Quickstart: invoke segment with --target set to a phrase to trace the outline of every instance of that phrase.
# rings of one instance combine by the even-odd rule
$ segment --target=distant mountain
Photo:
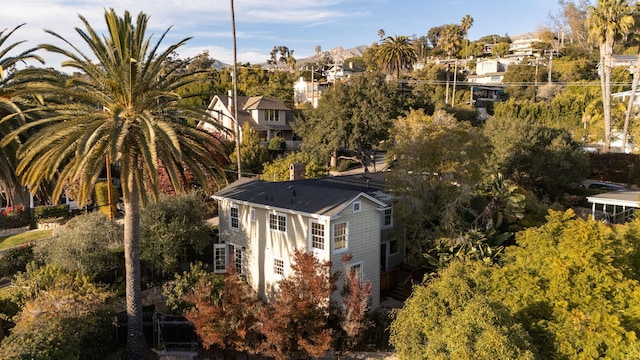
[[[214,64],[211,66],[217,70],[219,70],[227,67],[231,65],[222,62],[216,59],[214,59]]]
[[[353,48],[347,49],[342,48],[344,47],[338,47],[325,51],[323,51],[319,54],[304,58],[296,59],[296,62],[298,65],[317,62],[323,59],[326,53],[330,55],[334,62],[342,63],[346,59],[352,57],[361,57],[368,46],[362,45]]]
[[[325,51],[323,51],[319,54],[304,58],[297,58],[296,61],[297,67],[309,63],[313,63],[320,62],[325,56],[328,53],[334,62],[341,63],[348,58],[362,56],[367,47],[368,46],[362,45],[349,49],[345,49],[342,47],[338,47]],[[216,59],[212,67],[213,67],[217,70],[231,66]],[[268,67],[267,62],[258,64],[256,64],[264,68]]]

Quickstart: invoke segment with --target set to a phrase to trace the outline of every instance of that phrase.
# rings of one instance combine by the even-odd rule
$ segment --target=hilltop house
[[[265,143],[275,137],[281,137],[286,141],[288,150],[296,148],[300,145],[300,141],[294,133],[291,124],[295,119],[293,114],[290,109],[286,106],[282,100],[278,99],[259,96],[248,97],[244,96],[238,96],[238,118],[240,131],[242,131],[242,126],[247,123],[256,131],[261,141]],[[208,110],[213,119],[232,132],[228,134],[222,134],[224,139],[231,140],[235,139],[234,103],[231,96],[219,95],[215,95],[209,105]],[[212,131],[216,131],[210,124],[202,123],[203,128]],[[240,133],[240,137],[242,140],[242,133]]]
[[[294,180],[286,182],[272,182],[243,178],[216,193],[213,198],[218,200],[220,237],[214,251],[215,271],[224,272],[227,264],[232,263],[263,299],[270,299],[278,281],[289,274],[293,255],[296,249],[302,249],[312,253],[322,261],[332,261],[332,273],[343,271],[342,256],[347,253],[353,255],[349,266],[356,268],[362,278],[372,281],[371,305],[373,309],[380,305],[381,274],[400,265],[402,261],[401,251],[397,240],[392,240],[389,236],[393,227],[393,209],[390,196],[381,191],[384,173],[372,173],[365,176],[361,175]],[[339,290],[333,296],[339,297]]]

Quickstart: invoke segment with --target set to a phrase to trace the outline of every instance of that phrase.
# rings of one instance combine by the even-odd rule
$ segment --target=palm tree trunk
[[[621,152],[624,153],[626,152],[626,147],[628,135],[628,131],[632,110],[633,112],[633,105],[635,100],[635,96],[640,80],[640,51],[637,56],[636,65],[633,74],[631,93],[629,99],[626,112],[625,117],[623,132],[623,136],[621,148]]]
[[[142,359],[145,357],[147,348],[143,331],[142,295],[141,290],[140,247],[140,194],[133,173],[129,173],[127,181],[127,186],[123,189],[125,193],[124,238],[125,266],[126,290],[126,305],[128,322],[127,329],[127,359]]]

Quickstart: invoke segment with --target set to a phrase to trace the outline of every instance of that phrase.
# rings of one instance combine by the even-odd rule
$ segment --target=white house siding
[[[228,245],[244,248],[243,261],[244,276],[261,298],[266,300],[272,298],[278,282],[282,277],[274,273],[274,259],[281,259],[284,263],[284,276],[290,274],[295,249],[311,250],[309,233],[311,216],[302,214],[294,214],[285,210],[251,206],[221,198],[219,205],[220,238]],[[313,250],[314,255],[322,261],[332,260],[332,273],[344,271],[342,260],[343,253],[333,254],[332,247],[333,224],[348,221],[348,251],[352,256],[351,264],[362,262],[364,270],[364,278],[372,281],[371,305],[374,309],[379,306],[380,290],[380,272],[381,214],[376,204],[362,197],[357,200],[361,203],[361,211],[354,214],[352,203],[341,211],[337,219],[329,220],[325,217],[313,216],[314,220],[325,223],[325,251]],[[269,228],[269,212],[286,216],[286,232],[274,231]],[[229,210],[232,204],[239,206],[239,231],[230,229]],[[342,278],[339,279],[337,291],[332,296],[333,300],[339,301],[339,290],[342,286]],[[233,254],[228,254],[228,261],[233,261]],[[255,217],[253,221],[251,210],[255,210]]]
[[[331,228],[331,240],[333,236],[333,224],[339,223],[347,221],[349,223],[348,232],[348,252],[352,254],[351,265],[362,261],[364,270],[364,279],[371,280],[372,284],[371,303],[372,308],[379,307],[380,291],[380,240],[381,219],[380,212],[375,204],[364,198],[360,197],[357,201],[362,202],[361,211],[356,213],[353,212],[352,202],[336,216],[333,218]],[[342,262],[342,257],[343,253],[332,253],[332,272],[340,271],[344,273],[344,268]],[[339,290],[343,287],[342,278],[340,278],[337,285],[338,289],[334,295],[334,300],[339,299]]]

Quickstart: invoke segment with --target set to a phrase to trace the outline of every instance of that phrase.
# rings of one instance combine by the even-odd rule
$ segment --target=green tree
[[[550,212],[544,225],[527,229],[516,236],[517,245],[506,248],[501,265],[489,265],[478,262],[453,263],[424,284],[415,288],[404,309],[399,311],[393,324],[391,340],[401,358],[421,358],[423,352],[436,351],[445,358],[455,358],[455,352],[475,349],[475,353],[463,353],[459,358],[518,358],[517,354],[503,355],[481,351],[488,342],[494,344],[488,351],[505,349],[528,351],[538,359],[630,359],[640,357],[640,342],[637,337],[640,321],[640,294],[637,269],[638,229],[639,223],[635,221],[619,227],[612,227],[599,221],[576,219],[573,210],[562,212]],[[471,348],[471,344],[485,334],[493,335]],[[435,355],[427,358],[440,358]]]
[[[263,164],[262,179],[266,181],[286,181],[290,180],[290,166],[294,163],[301,163],[305,164],[305,178],[314,178],[321,177],[326,175],[326,166],[316,159],[311,154],[304,152],[294,152],[283,158],[279,158],[270,163]]]
[[[413,64],[417,61],[417,53],[410,40],[407,36],[394,36],[396,37],[387,36],[382,42],[376,50],[376,58],[380,67],[386,70],[389,75],[395,73],[397,79],[399,79],[401,69],[410,69]]]
[[[461,215],[466,213],[469,203],[482,181],[482,172],[485,162],[486,141],[478,130],[463,122],[459,122],[451,115],[439,110],[432,116],[427,115],[421,110],[413,110],[405,117],[401,117],[396,120],[391,131],[391,146],[387,156],[395,160],[395,167],[388,180],[389,190],[406,200],[398,202],[395,208],[396,228],[407,243],[408,254],[407,261],[419,265],[427,265],[425,255],[435,248],[437,239],[444,237],[457,237],[461,230],[467,230],[468,226]]]
[[[67,222],[63,228],[50,240],[36,243],[35,251],[36,255],[43,259],[46,264],[53,264],[69,272],[78,272],[94,280],[113,281],[113,273],[122,267],[123,237],[123,227],[99,212],[94,212],[77,216]]]
[[[492,47],[491,50],[492,55],[496,57],[503,57],[509,54],[510,52],[510,44],[506,42],[499,42]]]
[[[30,60],[35,60],[44,63],[41,57],[35,54],[36,49],[32,48],[15,55],[10,53],[26,41],[20,41],[9,44],[9,37],[17,30],[25,24],[21,24],[7,32],[7,29],[0,31],[0,139],[4,138],[18,126],[20,122],[12,116],[22,116],[21,112],[24,105],[24,100],[17,96],[11,86],[13,80],[16,75],[15,66],[18,63]],[[22,186],[20,178],[17,174],[16,169],[18,163],[17,154],[18,147],[22,139],[14,138],[0,146],[0,191],[3,191],[9,203],[9,207],[14,205],[14,195],[21,195],[19,190]],[[19,198],[17,203],[24,203],[25,199]]]
[[[262,173],[262,164],[268,160],[268,153],[267,148],[261,144],[260,140],[256,131],[251,127],[249,123],[245,123],[242,127],[242,137],[240,149],[241,151],[241,167],[244,172],[250,174],[258,174]],[[235,159],[238,153],[234,150],[230,157],[230,158]]]
[[[146,34],[149,17],[141,12],[135,21],[127,10],[121,18],[113,9],[104,11],[108,35],[99,36],[85,18],[80,16],[85,29],[76,29],[91,52],[91,57],[56,33],[48,31],[73,49],[67,50],[54,45],[42,45],[42,48],[67,58],[63,65],[83,74],[63,83],[48,69],[29,69],[32,73],[41,77],[40,81],[28,82],[21,90],[25,92],[59,100],[46,102],[39,110],[40,120],[23,125],[16,133],[23,133],[36,126],[44,126],[26,141],[20,153],[21,159],[17,170],[32,191],[36,191],[43,181],[58,177],[52,198],[58,198],[67,184],[77,181],[80,185],[79,202],[83,203],[91,194],[107,157],[120,165],[125,214],[124,219],[124,232],[126,295],[128,322],[127,351],[131,358],[142,358],[147,351],[142,330],[142,313],[140,271],[140,211],[150,191],[154,199],[158,196],[158,165],[163,164],[175,188],[180,190],[183,168],[189,168],[197,181],[207,189],[206,175],[219,176],[220,167],[214,153],[221,153],[218,143],[212,135],[191,125],[199,121],[209,121],[214,126],[219,126],[207,117],[206,109],[188,107],[180,103],[176,90],[192,81],[200,81],[176,65],[167,64],[167,59],[189,39],[185,39],[158,51],[167,32],[152,46]]]
[[[146,207],[141,213],[141,250],[140,259],[147,265],[164,273],[170,273],[179,266],[182,260],[182,255],[187,249],[200,255],[209,243],[209,228],[206,222],[208,217],[207,208],[200,192],[192,191],[174,196],[161,196],[159,201]]]
[[[536,193],[539,198],[547,197],[552,201],[558,200],[565,191],[588,175],[588,159],[580,146],[566,130],[552,128],[529,121],[506,118],[493,117],[486,122],[484,133],[491,145],[489,167],[491,173],[502,173],[506,179],[512,180],[519,186]]]
[[[217,303],[221,296],[225,278],[219,274],[213,273],[204,268],[202,263],[190,264],[190,269],[180,274],[175,274],[174,279],[164,283],[162,292],[166,300],[166,305],[171,312],[177,314],[182,314],[191,310],[195,304],[191,301],[187,301],[186,297],[193,292],[197,284],[205,284],[208,288],[207,294],[211,302]],[[197,291],[198,297],[203,294]]]
[[[405,106],[403,95],[396,83],[387,83],[381,75],[369,73],[365,75],[353,77],[349,84],[337,84],[324,92],[317,109],[314,109],[305,121],[295,122],[295,131],[303,137],[302,149],[317,158],[324,160],[333,157],[331,165],[335,166],[336,153],[340,150],[346,148],[355,153],[355,158],[366,168],[372,161],[376,153],[388,138],[388,131],[392,120],[398,116]]]
[[[481,280],[489,289],[491,297],[509,308],[518,318],[530,335],[543,358],[580,358],[585,359],[614,358],[637,358],[640,354],[640,343],[635,334],[639,333],[640,295],[636,273],[629,277],[628,266],[634,259],[635,254],[629,251],[638,241],[637,235],[631,235],[631,231],[637,230],[637,223],[616,229],[597,221],[576,219],[572,209],[565,212],[550,212],[546,224],[519,233],[515,239],[518,245],[505,250],[505,264],[500,268],[495,268]]]
[[[632,15],[633,8],[629,4],[628,0],[599,0],[596,7],[590,6],[588,19],[589,35],[590,39],[599,46],[600,54],[600,75],[604,116],[604,145],[603,150],[606,152],[610,151],[611,133],[611,89],[612,57],[615,43],[628,34],[634,24],[634,19]]]
[[[391,327],[390,342],[394,347],[400,359],[472,359],[477,360],[488,359],[536,359],[536,351],[529,334],[505,306],[487,296],[476,283],[474,271],[482,270],[484,265],[473,263],[454,262],[448,268],[441,271],[425,284],[414,287],[413,293],[403,308],[396,312]]]

